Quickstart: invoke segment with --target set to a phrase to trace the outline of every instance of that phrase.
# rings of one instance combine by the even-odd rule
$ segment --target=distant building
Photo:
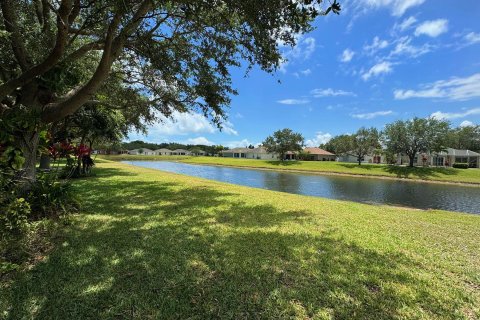
[[[167,149],[163,148],[155,150],[154,151],[155,155],[171,155],[172,151],[172,150]]]
[[[445,149],[447,150],[437,153],[421,153],[416,156],[414,160],[414,165],[419,166],[444,166],[448,167],[453,165],[455,163],[468,163],[471,168],[480,168],[480,153],[475,152],[470,150],[462,150],[450,148]],[[409,164],[409,159],[407,155],[402,155],[397,157],[397,164]]]
[[[128,153],[128,154],[135,155],[155,155],[155,152],[152,150],[145,148],[140,148],[138,149],[129,150]]]
[[[227,150],[223,150],[218,153],[223,157],[240,158],[253,159],[274,160],[278,160],[278,155],[273,153],[268,153],[264,147],[260,147],[251,149],[249,148],[235,148]]]
[[[176,149],[172,151],[171,150],[171,155],[191,155],[191,152],[187,150],[183,149]]]
[[[303,151],[308,153],[307,159],[309,160],[316,161],[335,161],[336,159],[336,155],[323,149],[314,147],[307,147],[309,148],[304,148]]]

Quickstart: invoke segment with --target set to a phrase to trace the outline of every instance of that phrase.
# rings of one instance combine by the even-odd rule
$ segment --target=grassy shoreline
[[[67,319],[101,318],[106,319],[131,318],[204,318],[333,319],[393,319],[407,318],[474,319],[480,317],[480,251],[480,216],[433,210],[424,211],[384,206],[377,206],[282,193],[239,186],[106,161],[99,161],[96,177],[75,181],[75,188],[84,201],[82,212],[74,217],[59,239],[55,250],[32,269],[22,272],[10,282],[2,285],[0,292],[0,314],[6,318]]]
[[[370,164],[365,164],[359,165],[351,163],[328,162],[316,161],[296,161],[286,162],[250,159],[239,159],[215,157],[164,156],[112,155],[114,156],[101,156],[101,158],[116,161],[129,160],[156,161],[168,160],[196,164],[227,166],[234,167],[283,171],[302,172],[320,174],[329,174],[351,176],[359,176],[368,178],[399,179],[403,180],[406,179],[414,181],[460,184],[476,186],[480,186],[480,169],[433,168],[416,167],[412,168],[401,166],[394,166]]]

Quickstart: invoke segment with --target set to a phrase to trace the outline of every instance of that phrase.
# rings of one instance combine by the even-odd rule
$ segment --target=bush
[[[454,168],[464,169],[468,169],[469,168],[469,164],[467,163],[455,163],[451,166]]]
[[[4,257],[8,260],[13,261],[17,261],[21,259],[24,252],[22,249],[23,240],[28,230],[29,225],[28,220],[28,216],[30,215],[31,211],[29,203],[23,198],[18,198],[4,197],[1,204],[2,207],[0,215],[0,257]]]
[[[54,174],[42,174],[44,175],[39,175],[36,181],[32,186],[26,198],[30,204],[32,212],[32,218],[36,220],[44,218],[55,218],[69,213],[69,212],[78,210],[79,204],[72,189],[72,185],[67,181],[58,181]]]

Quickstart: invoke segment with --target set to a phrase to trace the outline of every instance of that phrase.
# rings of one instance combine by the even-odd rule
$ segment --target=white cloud
[[[281,104],[291,105],[295,105],[306,104],[310,102],[309,100],[305,99],[285,99],[281,100],[276,101]]]
[[[306,70],[302,70],[298,72],[294,72],[293,74],[296,78],[300,78],[300,75],[306,76],[310,75],[312,71],[309,69],[304,69]]]
[[[350,92],[342,90],[335,90],[331,88],[326,88],[328,89],[312,89],[310,93],[316,98],[331,96],[357,96],[352,92]]]
[[[392,115],[394,111],[388,110],[385,111],[379,111],[368,113],[356,114],[354,114],[350,115],[354,118],[361,119],[372,119],[381,116],[385,116]]]
[[[401,100],[412,98],[443,98],[460,101],[468,100],[473,98],[480,97],[480,72],[464,78],[454,77],[448,80],[440,80],[433,83],[421,85],[421,90],[394,90],[394,99]]]
[[[415,46],[411,44],[412,39],[408,35],[397,40],[397,43],[394,49],[391,51],[390,56],[395,56],[404,55],[413,58],[415,58],[431,51],[432,47],[428,44],[424,44],[421,46]]]
[[[467,120],[463,120],[465,121],[461,122],[459,126],[462,127],[471,127],[476,125],[472,122]]]
[[[315,38],[309,37],[304,38],[300,35],[297,39],[297,44],[292,48],[285,50],[282,54],[282,58],[280,64],[279,71],[286,74],[287,67],[291,61],[298,60],[308,60],[315,50],[316,45],[315,44]]]
[[[368,72],[363,73],[362,78],[365,81],[369,80],[372,76],[378,76],[382,74],[387,74],[392,72],[393,71],[392,67],[392,63],[391,63],[387,61],[384,61],[377,64],[370,68]]]
[[[310,69],[307,69],[300,71],[300,73],[306,76],[306,75],[310,75],[312,71]]]
[[[480,43],[480,33],[470,32],[463,37],[467,44],[468,45],[479,43]]]
[[[215,143],[208,140],[207,138],[203,137],[198,137],[194,138],[190,138],[184,141],[185,144],[200,145],[215,145]]]
[[[364,45],[363,50],[367,52],[367,54],[372,55],[376,53],[378,51],[388,46],[389,42],[385,40],[381,40],[378,36],[375,36],[372,42],[372,44],[368,45]]]
[[[425,0],[363,0],[359,2],[362,7],[366,10],[377,8],[390,8],[392,16],[401,16],[409,9],[413,7],[418,6],[425,2]]]
[[[473,115],[480,115],[480,108],[471,108],[473,109],[469,109],[462,112],[451,113],[438,111],[431,114],[431,117],[441,120],[450,120],[455,119],[462,118]]]
[[[345,49],[340,57],[340,61],[346,63],[350,62],[354,56],[355,54],[355,52],[347,48],[348,49]]]
[[[398,24],[396,23],[393,28],[394,31],[398,31],[402,32],[408,29],[414,25],[417,21],[417,19],[413,16],[408,17],[410,18],[405,19],[400,23]]]
[[[247,147],[250,145],[258,146],[260,144],[258,143],[253,143],[248,140],[248,139],[244,139],[242,140],[225,142],[223,145],[229,148],[246,147]]]
[[[234,129],[234,125],[229,121],[225,121],[222,123],[222,127],[221,131],[225,133],[230,135],[234,135],[237,136],[238,134],[238,132]]]
[[[436,37],[443,33],[447,32],[448,30],[448,20],[444,19],[436,19],[438,20],[434,20],[426,21],[419,25],[415,30],[415,36],[426,35],[432,37]]]
[[[306,140],[306,142],[305,143],[307,147],[317,147],[321,144],[327,143],[328,141],[332,139],[332,135],[329,133],[317,132],[315,137],[311,139]]]

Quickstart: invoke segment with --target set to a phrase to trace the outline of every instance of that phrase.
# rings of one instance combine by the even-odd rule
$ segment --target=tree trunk
[[[29,185],[36,181],[36,165],[37,155],[39,140],[39,133],[35,131],[36,132],[22,132],[18,138],[17,136],[17,141],[22,151],[25,160],[23,168],[23,172],[22,177],[25,183],[25,189],[29,190]]]
[[[47,154],[42,153],[40,157],[40,162],[39,169],[42,170],[50,170],[51,159],[49,155]]]
[[[415,154],[414,154],[410,156],[409,157],[409,165],[410,167],[414,167],[414,162]]]
[[[358,165],[361,165],[361,157],[357,157],[358,163]]]

